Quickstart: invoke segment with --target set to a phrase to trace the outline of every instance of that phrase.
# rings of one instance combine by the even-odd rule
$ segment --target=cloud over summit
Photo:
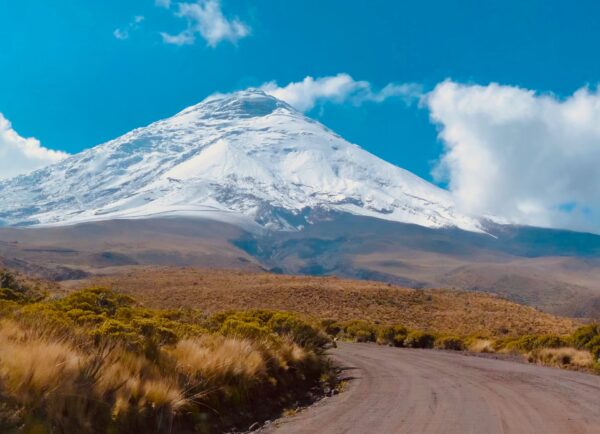
[[[439,84],[423,99],[423,103],[430,111],[431,120],[439,126],[439,136],[446,148],[435,171],[438,177],[447,180],[450,189],[462,207],[471,213],[497,215],[516,223],[596,231],[600,231],[600,94],[598,89],[583,88],[564,99],[513,86],[505,86],[493,83],[488,86],[459,84],[450,80]]]
[[[358,105],[367,101],[382,102],[391,97],[400,97],[408,101],[416,99],[421,93],[421,86],[414,84],[402,84],[390,83],[380,90],[374,90],[370,82],[354,80],[349,74],[341,73],[334,76],[330,76],[315,78],[308,76],[301,81],[290,83],[284,86],[280,86],[274,81],[263,84],[260,89],[273,96],[286,102],[301,111],[309,111],[320,102],[328,101],[337,103],[350,102]]]

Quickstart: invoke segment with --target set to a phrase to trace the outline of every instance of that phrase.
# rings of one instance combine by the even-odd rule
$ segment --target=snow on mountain
[[[169,215],[199,216],[280,229],[295,229],[333,212],[343,212],[432,227],[455,226],[466,230],[481,231],[479,222],[456,211],[449,193],[398,167],[384,161],[342,138],[319,123],[305,116],[287,104],[258,90],[250,90],[212,97],[169,118],[132,131],[114,140],[88,150],[28,175],[0,182],[0,222],[6,225],[67,224],[85,221]]]

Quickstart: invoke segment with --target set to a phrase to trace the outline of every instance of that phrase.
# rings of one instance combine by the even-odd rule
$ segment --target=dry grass
[[[594,359],[592,355],[589,351],[584,351],[569,347],[564,347],[562,348],[544,348],[532,351],[527,357],[530,362],[538,363],[547,366],[576,369],[591,369],[594,365]]]
[[[494,341],[487,339],[474,339],[466,345],[469,351],[481,353],[491,353],[495,352]]]
[[[154,412],[163,408],[172,418],[188,403],[177,380],[166,377],[144,357],[130,353],[121,348],[101,347],[97,349],[90,347],[80,347],[70,340],[42,333],[38,330],[26,328],[13,321],[4,320],[0,325],[0,377],[2,400],[13,403],[12,414],[0,414],[0,428],[5,429],[11,417],[20,418],[26,428],[36,427],[39,432],[92,432],[97,428],[102,431],[102,423],[107,424],[111,418],[118,424],[120,419],[127,419],[141,414],[145,408],[152,408]],[[94,418],[104,413],[103,421]]]
[[[320,331],[297,317],[273,312],[233,312],[215,317],[202,319],[204,327],[198,324],[199,317],[192,312],[158,311],[135,306],[130,298],[97,288],[72,294],[64,299],[5,304],[0,318],[0,432],[79,433],[109,432],[114,433],[151,432],[185,433],[190,432],[220,432],[273,416],[294,402],[307,398],[330,369],[318,346],[302,347],[292,331],[307,333],[308,329],[317,337]],[[240,333],[261,331],[256,335]],[[275,329],[287,325],[289,329]]]
[[[267,372],[266,362],[263,356],[254,343],[246,339],[206,336],[198,338],[182,340],[169,352],[177,361],[179,371],[184,373],[190,377],[204,378],[216,382],[229,378],[239,377],[251,381],[265,376]]]
[[[77,381],[80,376],[81,367],[86,361],[86,357],[71,345],[61,341],[51,341],[31,336],[11,321],[3,321],[0,330],[0,375],[4,392],[14,397],[21,404],[25,406],[36,405],[41,402],[48,402],[48,412],[55,416],[64,411],[65,403],[61,397],[70,396],[77,392]]]
[[[91,283],[96,286],[106,286],[124,291],[150,307],[165,308],[194,307],[209,313],[232,309],[246,309],[253,308],[291,311],[322,318],[329,318],[342,321],[360,319],[387,324],[402,324],[408,328],[460,335],[482,334],[505,335],[540,334],[548,333],[568,334],[578,325],[576,321],[548,314],[487,294],[446,290],[413,290],[379,282],[348,280],[331,277],[292,276],[229,270],[156,267],[132,268],[125,273],[95,278]],[[82,286],[91,282],[81,282]]]

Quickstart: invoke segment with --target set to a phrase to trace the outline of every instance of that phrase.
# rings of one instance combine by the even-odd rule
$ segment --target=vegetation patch
[[[231,310],[262,309],[293,312],[319,319],[329,319],[335,322],[366,321],[370,324],[397,324],[412,330],[425,330],[439,334],[462,336],[489,334],[496,338],[517,337],[529,334],[533,335],[570,333],[582,324],[575,320],[548,314],[489,294],[439,289],[416,290],[374,281],[352,280],[332,277],[295,276],[234,270],[167,267],[128,267],[126,272],[94,278],[91,282],[81,283],[86,286],[114,287],[132,296],[147,306],[159,308],[193,307],[209,313]],[[368,326],[356,324],[361,330],[361,340],[370,340]]]
[[[582,369],[592,372],[600,373],[600,324],[591,324],[580,327],[568,335],[541,334],[506,337],[497,337],[493,333],[462,336],[408,329],[401,325],[382,325],[363,320],[359,321],[338,322],[334,320],[323,320],[321,324],[322,329],[335,340],[343,340],[357,342],[377,342],[378,344],[409,348],[432,348],[444,350],[465,351],[484,353],[517,354],[532,363],[570,369]]]
[[[3,307],[0,319],[0,433],[129,433],[133,432],[208,433],[247,427],[253,423],[279,414],[285,409],[317,397],[319,390],[334,387],[335,375],[323,352],[330,339],[317,327],[291,313],[257,310],[240,312],[234,311],[208,316],[192,309],[166,310],[143,308],[128,296],[101,288],[85,289],[59,299],[40,300],[37,294],[28,294],[27,290],[6,288],[12,291],[0,290],[0,301]]]

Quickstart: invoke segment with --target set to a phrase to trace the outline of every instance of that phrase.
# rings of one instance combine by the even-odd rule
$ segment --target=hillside
[[[415,290],[378,282],[350,280],[328,277],[293,276],[235,270],[227,270],[157,267],[132,267],[127,271],[86,280],[69,287],[102,286],[125,292],[150,307],[171,308],[198,308],[208,313],[232,309],[244,309],[255,308],[293,311],[315,317],[342,320],[362,319],[376,322],[402,324],[410,328],[461,334],[478,334],[512,335],[532,333],[569,333],[577,325],[576,321],[551,315],[487,294],[434,289],[428,290]]]
[[[208,219],[174,218],[102,221],[63,226],[24,228],[0,228],[0,264],[35,276],[59,281],[80,279],[133,266],[167,266],[240,269],[254,271],[271,270],[287,274],[330,275],[354,279],[376,280],[412,288],[449,288],[498,294],[513,301],[559,315],[586,318],[600,318],[600,236],[530,228],[503,228],[495,236],[448,229],[433,229],[355,216],[340,216],[327,222],[315,223],[301,231],[250,233],[236,226]]]

